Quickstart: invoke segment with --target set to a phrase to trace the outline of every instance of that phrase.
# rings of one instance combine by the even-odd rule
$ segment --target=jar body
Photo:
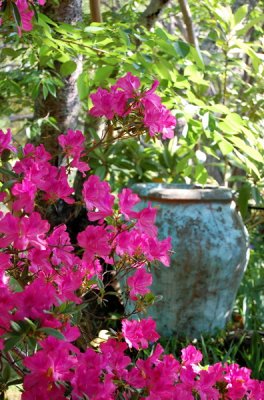
[[[162,266],[153,269],[153,281],[152,290],[154,294],[162,296],[162,300],[151,307],[148,313],[156,320],[158,331],[164,335],[180,334],[192,337],[196,337],[204,333],[213,333],[219,329],[223,329],[231,314],[236,294],[248,261],[248,234],[230,196],[226,198],[211,198],[209,192],[209,198],[197,198],[190,192],[196,189],[190,189],[189,195],[185,196],[181,193],[177,198],[175,190],[183,191],[174,187],[174,195],[167,197],[153,195],[153,185],[148,189],[146,184],[142,191],[142,184],[132,188],[141,196],[144,202],[151,200],[152,206],[158,208],[157,223],[159,230],[160,240],[171,235],[172,241],[172,249],[171,264],[169,268]]]

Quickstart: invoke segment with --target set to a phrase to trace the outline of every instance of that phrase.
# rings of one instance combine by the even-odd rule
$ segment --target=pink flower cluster
[[[241,368],[236,364],[229,365],[217,363],[207,368],[202,367],[196,359],[202,359],[201,352],[191,345],[182,350],[181,363],[171,355],[165,355],[162,347],[158,343],[149,358],[140,358],[134,363],[128,352],[127,344],[112,338],[103,343],[98,351],[90,348],[82,353],[66,339],[62,341],[50,337],[40,342],[41,349],[33,355],[25,359],[24,364],[31,371],[26,376],[24,382],[25,391],[22,396],[22,400],[58,400],[69,399],[76,400],[88,398],[92,400],[114,400],[119,398],[144,400],[193,400],[199,398],[203,400],[244,400],[249,399],[262,400],[264,393],[264,383],[250,378],[250,371],[246,368]],[[147,325],[154,322],[148,319],[145,323],[147,329],[146,338],[151,334],[150,329]],[[138,341],[136,330],[133,335],[137,350]],[[66,396],[67,383],[71,388],[70,395]],[[125,330],[123,331],[124,337],[128,341]],[[153,341],[157,339],[152,332]],[[75,337],[73,333],[71,340]]]
[[[170,239],[158,240],[155,222],[157,210],[149,205],[142,210],[138,209],[139,197],[129,189],[123,189],[117,199],[111,192],[110,186],[95,175],[85,176],[90,167],[82,160],[85,154],[83,134],[79,131],[70,131],[58,138],[67,166],[51,166],[51,156],[43,146],[26,145],[13,167],[5,161],[1,170],[3,181],[1,200],[8,210],[0,213],[0,355],[9,361],[23,381],[22,400],[113,400],[121,398],[128,400],[192,400],[198,397],[202,400],[260,400],[264,398],[264,383],[250,378],[250,370],[235,365],[219,364],[201,368],[202,354],[192,346],[183,349],[180,363],[174,356],[165,354],[163,348],[156,343],[159,338],[154,319],[138,319],[122,318],[122,329],[95,349],[91,347],[80,350],[75,343],[81,334],[75,316],[82,302],[82,294],[96,289],[98,280],[103,284],[103,261],[111,264],[117,275],[129,272],[126,284],[126,296],[137,305],[143,303],[150,290],[153,276],[147,271],[151,262],[158,261],[169,266]],[[65,224],[52,227],[46,216],[47,209],[63,200],[73,207],[75,202],[74,191],[67,179],[72,167],[79,169],[86,179],[82,189],[83,203],[87,211],[87,227],[77,235],[77,246],[72,243]],[[9,129],[6,134],[0,130],[0,153],[17,151],[11,143],[11,133]],[[131,349],[139,352],[137,360],[133,360]],[[147,357],[142,350],[152,348],[152,353]],[[6,183],[11,173],[12,179]]]
[[[161,134],[163,139],[174,137],[174,129],[176,125],[176,119],[166,107],[162,105],[160,97],[154,93],[159,83],[156,79],[151,88],[146,91],[139,91],[141,83],[138,77],[134,76],[129,72],[125,76],[121,78],[108,90],[100,88],[95,93],[90,96],[94,106],[91,108],[90,113],[92,116],[99,117],[103,116],[109,120],[112,120],[116,117],[124,120],[126,117],[131,116],[141,124],[145,130],[147,129],[150,136]],[[142,127],[137,125],[137,131]]]
[[[34,11],[31,7],[31,3],[35,2],[33,1],[35,0],[15,0],[15,4],[19,13],[21,21],[21,25],[17,27],[19,35],[21,36],[23,30],[24,31],[30,31],[33,29],[32,20],[34,16]],[[46,0],[38,0],[38,4],[42,6],[45,4]],[[2,1],[0,1],[0,6],[2,5]]]

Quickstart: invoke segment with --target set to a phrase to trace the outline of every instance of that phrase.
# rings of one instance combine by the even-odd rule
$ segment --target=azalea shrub
[[[97,92],[91,95],[93,105],[90,114],[106,118],[105,131],[99,141],[86,148],[84,135],[79,131],[70,131],[58,137],[63,162],[57,167],[43,145],[26,144],[22,149],[13,145],[10,128],[6,132],[0,131],[1,181],[0,248],[0,360],[4,367],[0,382],[2,393],[9,385],[23,383],[22,400],[33,400],[88,399],[93,400],[130,399],[167,400],[211,399],[234,400],[251,399],[260,400],[264,398],[264,383],[250,378],[250,369],[219,363],[208,366],[201,366],[202,353],[191,345],[182,350],[180,361],[172,355],[167,355],[160,344],[155,321],[149,317],[139,319],[138,313],[143,311],[155,301],[155,297],[150,291],[152,280],[151,270],[156,262],[168,267],[171,248],[170,238],[159,240],[155,219],[157,210],[149,204],[146,208],[138,209],[139,197],[128,188],[124,188],[117,196],[113,195],[109,184],[93,174],[88,165],[90,151],[117,139],[144,134],[151,136],[160,135],[164,138],[172,136],[176,121],[170,111],[162,105],[160,98],[155,92],[158,81],[148,90],[140,89],[140,80],[129,73],[108,90],[99,88]],[[87,307],[87,294],[93,293],[99,302],[103,302],[105,284],[105,263],[111,266],[115,279],[123,282],[123,300],[124,308],[119,331],[110,330],[107,336],[96,344],[92,341],[84,348],[77,343],[84,333],[77,318]],[[71,238],[66,223],[54,224],[50,217],[50,210],[58,208],[61,203],[85,209],[87,225],[77,235],[76,241]],[[81,200],[76,198],[72,182],[72,171],[79,171],[84,180]],[[134,306],[126,308],[128,302]]]

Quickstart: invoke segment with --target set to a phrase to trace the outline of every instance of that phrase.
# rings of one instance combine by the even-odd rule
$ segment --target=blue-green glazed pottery
[[[146,206],[149,201],[159,210],[156,223],[159,229],[159,238],[163,239],[171,235],[172,244],[171,266],[167,268],[163,266],[154,267],[153,272],[154,281],[152,287],[153,294],[162,296],[162,299],[149,309],[149,314],[156,320],[159,333],[168,336],[174,334],[196,337],[202,334],[212,333],[224,328],[226,323],[231,316],[234,300],[248,261],[248,235],[241,218],[236,209],[231,190],[224,188],[199,188],[189,185],[168,185],[148,183],[133,185],[132,190],[138,194],[142,200],[141,207]]]

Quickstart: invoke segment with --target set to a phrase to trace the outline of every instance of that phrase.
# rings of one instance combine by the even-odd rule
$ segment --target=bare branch
[[[184,22],[186,27],[187,33],[187,38],[188,42],[194,46],[198,51],[199,47],[198,41],[195,34],[192,21],[191,12],[187,0],[179,0],[179,3],[180,7],[183,17]]]

